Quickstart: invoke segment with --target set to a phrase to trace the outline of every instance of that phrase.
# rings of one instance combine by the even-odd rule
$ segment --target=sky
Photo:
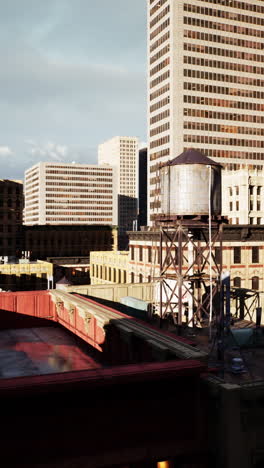
[[[79,162],[97,164],[97,145],[116,135],[137,136],[143,143],[146,139],[146,0],[0,0],[0,152],[1,178],[23,179],[24,170],[40,161]]]

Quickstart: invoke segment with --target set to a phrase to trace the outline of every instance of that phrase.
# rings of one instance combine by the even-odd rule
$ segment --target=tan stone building
[[[223,272],[230,272],[231,287],[249,289],[260,293],[260,299],[262,307],[264,308],[264,231],[262,226],[241,225],[237,226],[229,225],[225,225],[223,236]],[[160,233],[158,229],[157,231],[152,231],[130,232],[129,259],[128,274],[129,282],[136,283],[147,283],[157,280],[159,276],[159,249]],[[214,254],[217,260],[219,254],[219,243],[216,243]],[[187,260],[184,268],[188,268]],[[188,251],[184,253],[188,258]]]
[[[53,267],[52,263],[38,260],[33,262],[30,262],[26,260],[21,260],[15,263],[0,264],[0,289],[7,291],[14,291],[35,290],[52,289],[54,285],[53,282]]]
[[[264,171],[252,170],[245,168],[238,171],[232,171],[226,170],[222,171],[222,212],[224,216],[228,216],[230,223],[235,224],[264,224]]]
[[[99,284],[112,283],[125,283],[129,282],[128,276],[129,258],[129,253],[126,251],[120,251],[112,252],[102,251],[100,252],[91,252],[90,257],[90,273],[91,285]]]

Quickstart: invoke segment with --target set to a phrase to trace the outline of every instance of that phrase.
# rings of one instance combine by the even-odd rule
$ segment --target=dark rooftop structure
[[[165,163],[164,164],[163,166],[181,165],[186,164],[199,164],[208,165],[221,166],[220,164],[214,161],[203,154],[193,149],[189,149],[173,159]]]

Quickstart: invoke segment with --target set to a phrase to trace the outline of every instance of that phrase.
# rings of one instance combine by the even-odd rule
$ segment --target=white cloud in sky
[[[30,152],[32,156],[36,156],[39,160],[40,157],[43,161],[48,160],[53,160],[61,162],[65,161],[68,155],[69,151],[67,146],[54,143],[55,142],[49,142],[46,144],[42,145],[38,145],[33,142],[31,142],[32,148],[31,146]]]
[[[0,146],[0,157],[12,156],[14,154],[10,147],[8,146]]]
[[[97,145],[116,135],[137,135],[143,142],[146,138],[146,2],[142,0],[98,0],[94,2],[90,0],[0,0],[1,11],[0,20],[0,61],[1,65],[0,82],[0,121],[1,135],[5,142],[0,148],[0,157],[5,159],[6,163],[2,169],[2,178],[21,178],[25,169],[40,161],[62,161],[69,162],[73,160],[86,163],[97,163]]]

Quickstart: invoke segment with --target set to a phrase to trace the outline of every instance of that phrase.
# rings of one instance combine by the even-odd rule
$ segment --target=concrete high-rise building
[[[138,179],[138,139],[135,137],[117,136],[99,145],[98,150],[98,164],[108,164],[116,168],[117,174],[117,186],[116,186],[118,197],[118,223],[120,234],[133,229],[133,223],[137,218]]]
[[[238,169],[246,165],[253,169],[261,167],[264,163],[264,105],[263,101],[264,71],[264,0],[239,1],[219,0],[148,0],[148,130],[150,221],[155,218],[155,212],[159,212],[159,177],[157,169],[159,163],[175,157],[187,149],[193,148],[220,162],[232,169]]]
[[[38,163],[25,172],[25,197],[24,224],[28,225],[63,224],[82,224],[117,225],[117,212],[115,171],[112,167],[104,166],[69,163],[51,163]]]

